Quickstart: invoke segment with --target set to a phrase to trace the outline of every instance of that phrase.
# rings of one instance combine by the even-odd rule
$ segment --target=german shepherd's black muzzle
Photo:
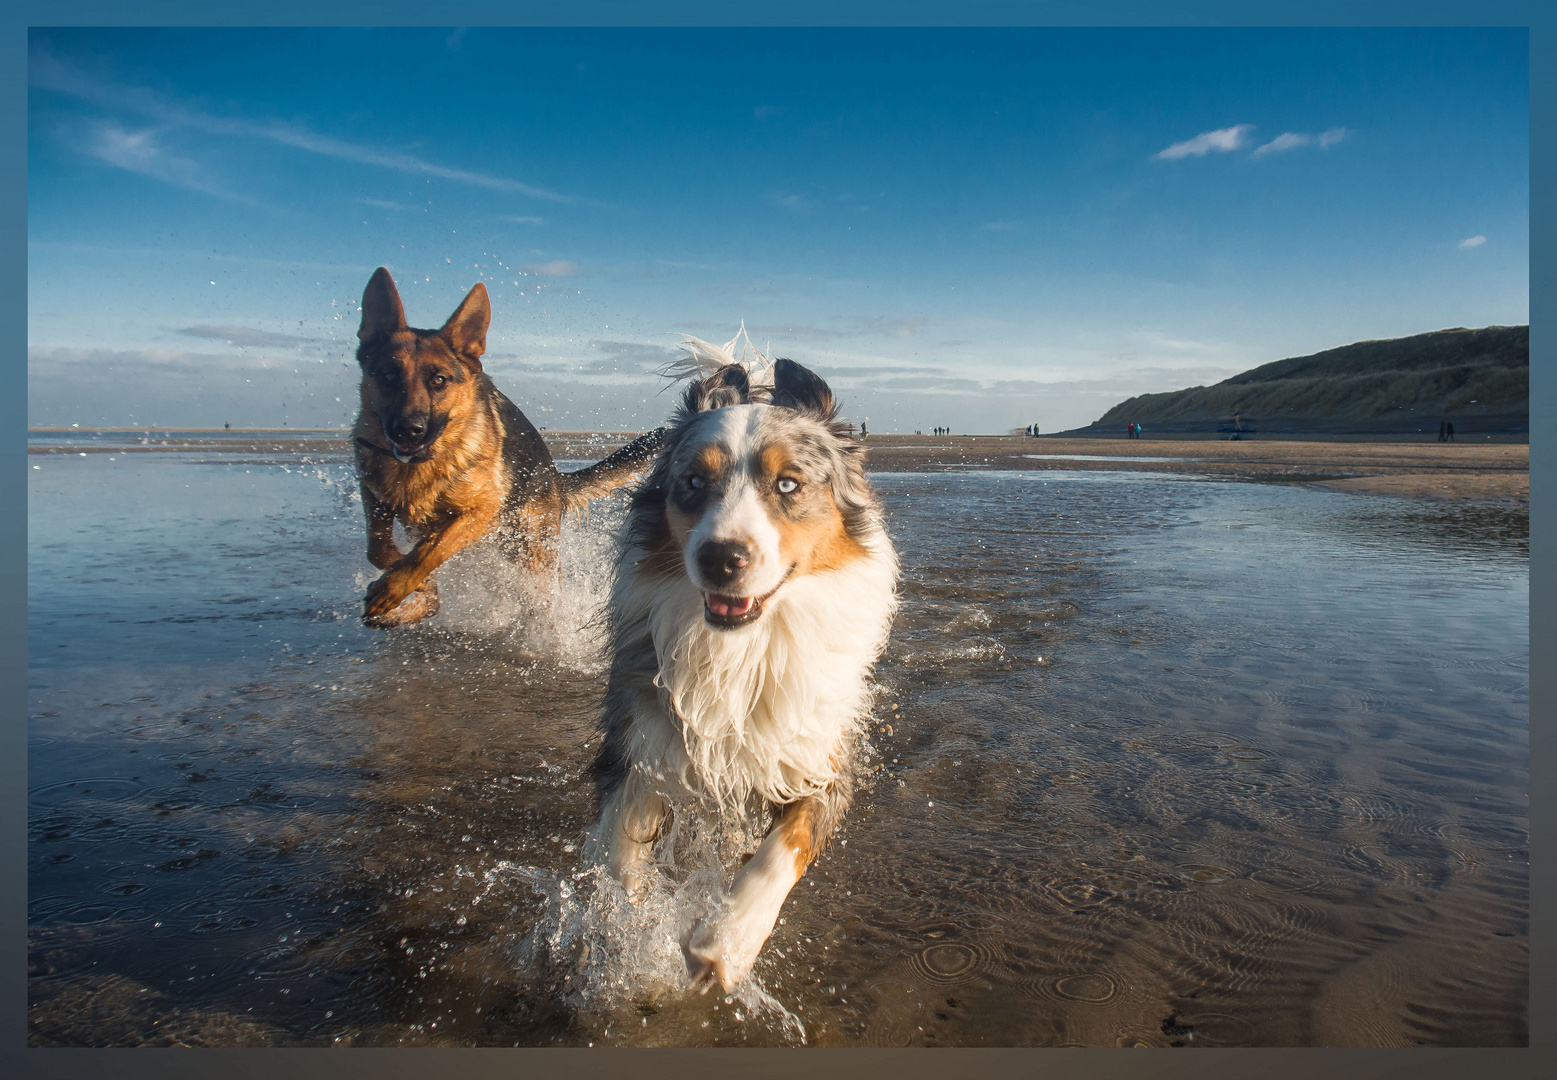
[[[395,415],[391,410],[379,413],[381,426],[389,441],[392,454],[399,462],[406,463],[425,461],[431,454],[433,446],[448,424],[448,415],[411,414]]]

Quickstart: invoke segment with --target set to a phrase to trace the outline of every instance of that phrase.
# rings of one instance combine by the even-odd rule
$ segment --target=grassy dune
[[[1263,365],[1214,385],[1134,397],[1115,406],[1087,430],[1112,431],[1138,420],[1149,433],[1206,432],[1237,418],[1264,433],[1335,433],[1436,432],[1439,421],[1449,419],[1465,434],[1528,432],[1529,331],[1527,326],[1445,330],[1399,339],[1368,341]]]

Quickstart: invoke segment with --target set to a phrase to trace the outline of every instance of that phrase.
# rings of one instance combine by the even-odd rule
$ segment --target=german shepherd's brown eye
[[[447,377],[443,374],[439,373],[432,376],[430,380],[432,386],[436,388],[442,388],[448,381]]]
[[[792,478],[784,477],[778,480],[776,486],[779,492],[785,494],[790,494],[795,492],[800,486],[798,482]]]

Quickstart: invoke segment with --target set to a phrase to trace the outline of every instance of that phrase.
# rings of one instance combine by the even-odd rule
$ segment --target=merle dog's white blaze
[[[705,592],[741,597],[762,597],[780,585],[788,568],[783,565],[780,548],[781,538],[758,492],[753,458],[762,412],[771,406],[754,404],[728,407],[717,411],[704,425],[716,425],[706,440],[724,447],[732,463],[683,548],[683,558],[689,578]],[[706,581],[697,562],[697,553],[705,541],[739,543],[750,551],[750,561],[732,587]]]
[[[790,891],[823,846],[850,801],[855,747],[870,706],[869,672],[886,643],[896,605],[897,559],[864,472],[858,446],[845,438],[826,384],[790,361],[778,360],[771,392],[728,366],[693,384],[659,461],[634,500],[610,605],[612,668],[600,754],[596,766],[602,814],[591,843],[632,894],[656,872],[649,852],[672,811],[746,816],[764,804],[776,813],[774,828],[738,873],[721,908],[694,924],[681,944],[693,980],[712,979],[729,989],[748,974]],[[698,561],[702,545],[722,543],[745,548],[744,564],[706,567]],[[748,619],[730,618],[730,597],[756,597]],[[781,489],[774,470],[792,470],[805,489]]]

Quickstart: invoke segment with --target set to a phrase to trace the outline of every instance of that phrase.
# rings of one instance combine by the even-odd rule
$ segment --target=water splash
[[[579,870],[557,873],[545,868],[502,861],[485,871],[485,891],[522,882],[543,901],[543,912],[517,949],[516,962],[529,980],[556,993],[591,1026],[608,1030],[624,1011],[636,1017],[644,1006],[654,1009],[693,997],[680,944],[697,919],[724,903],[726,871],[739,860],[733,854],[752,845],[750,830],[729,824],[704,822],[683,811],[655,848],[654,857],[659,873],[650,875],[646,894],[632,899],[592,853],[595,845],[588,845]],[[770,1023],[784,1039],[806,1043],[805,1025],[751,974],[725,999],[744,1008],[749,1020]]]
[[[609,594],[620,527],[626,514],[624,498],[598,500],[585,515],[571,515],[563,521],[556,570],[538,576],[506,559],[495,538],[490,536],[462,551],[436,571],[441,611],[424,625],[428,628],[502,641],[507,651],[555,661],[562,667],[586,673],[603,671],[605,634],[602,613]],[[354,588],[362,594],[380,573],[364,563],[354,574]],[[402,535],[396,538],[402,550],[409,550],[409,541]]]

